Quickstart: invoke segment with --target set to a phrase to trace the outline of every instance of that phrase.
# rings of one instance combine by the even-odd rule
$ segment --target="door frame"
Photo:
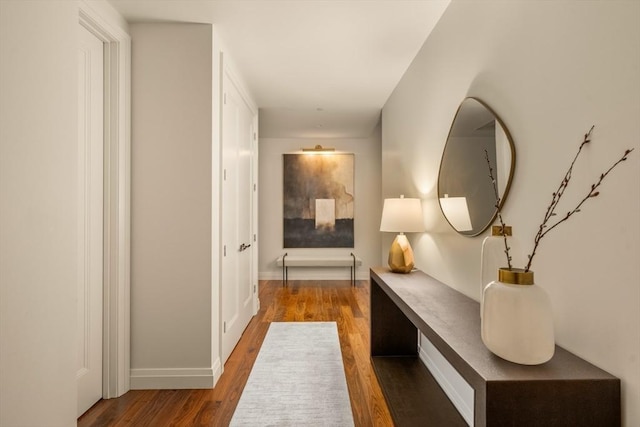
[[[130,140],[130,89],[131,37],[103,11],[98,10],[83,0],[79,4],[79,23],[104,43],[104,195],[103,308],[103,398],[117,398],[130,390],[130,167],[131,163]]]

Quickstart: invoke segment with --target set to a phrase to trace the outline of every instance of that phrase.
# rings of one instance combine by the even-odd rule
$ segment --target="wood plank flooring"
[[[261,309],[248,326],[238,344],[226,363],[224,372],[214,389],[202,390],[133,390],[117,399],[101,400],[78,420],[78,426],[227,426],[230,421],[270,323],[274,321],[337,321],[338,330],[355,426],[393,426],[390,414],[371,364],[369,354],[369,281],[358,281],[356,287],[352,287],[349,281],[289,281],[289,286],[284,289],[279,281],[260,281],[259,288]]]

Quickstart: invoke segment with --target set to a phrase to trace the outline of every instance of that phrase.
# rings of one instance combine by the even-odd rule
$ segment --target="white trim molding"
[[[214,387],[214,369],[210,368],[180,368],[178,369],[131,369],[131,389],[136,390],[159,389],[210,389]]]
[[[421,360],[426,366],[443,390],[460,413],[469,426],[474,426],[474,390],[450,364],[440,353],[436,348],[424,335],[420,334],[419,356]]]
[[[221,359],[218,357],[213,364],[212,368],[213,378],[213,383],[212,388],[216,386],[215,385],[220,378],[223,372],[223,367],[221,363]]]
[[[105,2],[90,2],[83,0],[79,2],[79,23],[104,42],[104,80],[105,84],[104,103],[104,259],[103,351],[103,398],[112,398],[120,396],[130,390],[130,170],[130,90],[131,38],[123,26],[127,23]]]
[[[305,268],[303,269],[291,269],[288,276],[290,280],[312,280],[321,281],[350,280],[349,275],[350,274],[348,269],[336,269],[330,270],[323,268],[314,269],[312,268]],[[258,281],[275,280],[282,280],[282,269],[281,267],[276,271],[262,271],[258,273]],[[369,270],[364,268],[359,268],[356,274],[356,280],[358,281],[369,280]]]

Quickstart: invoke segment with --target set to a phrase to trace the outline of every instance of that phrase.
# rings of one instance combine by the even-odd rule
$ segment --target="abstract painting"
[[[283,199],[284,204],[283,209],[284,248],[354,248],[354,154],[339,154],[284,154],[283,163],[284,186]]]

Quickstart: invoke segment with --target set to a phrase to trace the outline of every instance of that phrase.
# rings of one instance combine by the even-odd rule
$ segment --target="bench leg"
[[[350,253],[350,254],[353,260],[353,266],[351,267],[352,275],[352,286],[355,287],[356,285],[356,258],[353,252]]]
[[[356,262],[354,257],[354,260],[352,270],[353,273],[352,278],[352,283],[355,288],[356,286]]]

